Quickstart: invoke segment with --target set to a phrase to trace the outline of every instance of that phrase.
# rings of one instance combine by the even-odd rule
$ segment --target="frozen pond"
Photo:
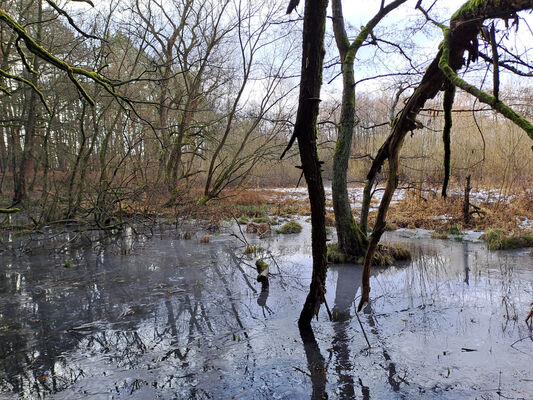
[[[373,271],[371,306],[359,315],[372,347],[368,349],[361,327],[354,313],[354,302],[360,290],[361,266],[343,265],[329,267],[327,299],[336,321],[330,322],[324,309],[313,324],[315,336],[301,335],[296,323],[311,277],[310,228],[305,224],[302,234],[276,235],[266,239],[247,238],[267,249],[261,255],[270,266],[269,287],[255,281],[255,256],[245,255],[242,243],[230,234],[230,227],[212,236],[209,244],[200,244],[201,232],[193,233],[192,240],[183,240],[174,229],[154,230],[149,238],[129,231],[110,239],[96,234],[75,241],[70,237],[21,239],[29,253],[5,244],[0,255],[0,399],[24,398],[81,399],[320,399],[326,394],[329,399],[530,399],[533,395],[533,336],[524,321],[533,300],[533,259],[526,250],[511,252],[487,252],[481,243],[432,240],[425,234],[405,238],[403,232],[387,234],[386,240],[402,243],[412,249],[415,258],[411,263]]]

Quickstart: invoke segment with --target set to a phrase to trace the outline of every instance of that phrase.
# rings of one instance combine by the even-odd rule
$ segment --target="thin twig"
[[[370,348],[372,347],[370,343],[363,325],[358,314],[357,310],[356,309],[355,314],[356,316],[361,328],[364,335],[366,341],[368,345],[368,348]]]
[[[330,321],[333,321],[333,317],[330,309],[327,302],[326,298],[324,296],[324,303],[329,317]]]

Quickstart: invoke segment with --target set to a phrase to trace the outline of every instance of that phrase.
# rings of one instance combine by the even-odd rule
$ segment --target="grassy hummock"
[[[338,245],[337,243],[328,243],[327,246],[327,262],[330,263],[337,264],[341,264],[346,262],[346,256],[339,250]]]
[[[487,243],[489,250],[503,250],[516,249],[528,247],[533,247],[533,234],[514,235],[510,235],[506,233],[506,231],[500,228],[494,228],[486,231],[480,238]]]
[[[375,255],[374,256],[373,265],[378,266],[390,266],[396,261],[407,261],[411,259],[411,254],[410,250],[399,245],[387,244],[379,244]],[[346,255],[339,250],[337,242],[331,244],[327,244],[327,262],[335,264],[340,264],[352,261],[346,257]],[[364,257],[360,257],[356,262],[361,265],[364,261]]]
[[[462,229],[462,225],[458,223],[454,223],[454,224],[442,227],[437,229],[431,234],[431,238],[436,239],[447,239],[450,235],[454,237],[457,241],[461,234],[463,234]]]
[[[299,233],[302,231],[302,227],[298,222],[294,221],[289,221],[281,227],[278,231],[278,233],[285,234]]]
[[[237,220],[238,224],[243,225],[248,224],[250,221],[248,217],[244,215],[242,216]]]

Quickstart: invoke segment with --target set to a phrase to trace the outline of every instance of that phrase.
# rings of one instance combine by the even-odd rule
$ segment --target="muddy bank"
[[[533,259],[525,251],[487,252],[481,243],[430,240],[426,234],[410,237],[401,232],[389,234],[388,239],[409,246],[415,255],[411,263],[376,271],[372,279],[372,306],[359,315],[372,347],[368,346],[354,312],[354,301],[359,293],[360,266],[330,266],[327,299],[335,320],[330,323],[324,309],[315,325],[315,336],[301,335],[296,323],[311,276],[310,231],[306,223],[302,234],[274,236],[261,240],[249,235],[249,242],[260,244],[265,250],[256,255],[244,255],[244,246],[230,234],[232,227],[210,236],[210,244],[199,243],[205,232],[193,232],[191,241],[182,239],[184,233],[166,229],[139,236],[128,230],[120,236],[95,240],[72,249],[67,242],[59,252],[35,245],[30,252],[4,251],[0,256],[0,398],[107,399],[111,398],[220,399],[306,399],[327,394],[330,399],[362,398],[367,399],[463,399],[530,398],[533,375],[530,365],[533,354],[533,338],[524,321],[533,298]],[[256,258],[265,258],[271,272],[267,288],[256,281]]]

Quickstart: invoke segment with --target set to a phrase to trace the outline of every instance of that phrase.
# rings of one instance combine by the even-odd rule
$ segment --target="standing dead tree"
[[[496,97],[485,92],[468,83],[457,75],[457,71],[465,65],[464,54],[468,51],[468,63],[476,61],[479,53],[477,36],[481,31],[486,20],[493,19],[517,19],[517,12],[533,9],[533,0],[502,1],[498,0],[471,0],[463,5],[451,18],[449,27],[441,26],[444,38],[439,48],[439,52],[428,68],[421,82],[407,102],[405,107],[395,120],[390,134],[378,153],[367,176],[367,184],[373,182],[384,162],[388,159],[388,179],[385,191],[379,207],[377,218],[372,233],[365,257],[363,272],[363,285],[362,296],[358,307],[359,311],[369,299],[370,289],[370,268],[379,241],[385,229],[387,212],[397,184],[400,151],[407,133],[418,127],[416,118],[426,101],[435,97],[441,90],[450,91],[452,87],[458,87],[468,92],[519,126],[533,139],[533,125]],[[453,102],[447,99],[446,106],[450,108]],[[421,8],[421,0],[419,0],[417,6]],[[496,87],[493,93],[498,92]]]

